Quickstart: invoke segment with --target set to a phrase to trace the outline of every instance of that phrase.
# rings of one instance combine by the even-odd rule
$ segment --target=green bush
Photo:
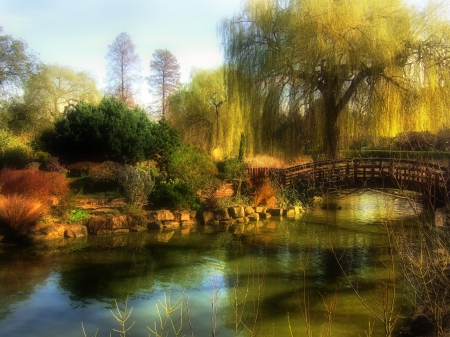
[[[150,121],[145,111],[139,108],[129,109],[123,101],[105,97],[98,106],[86,103],[79,103],[68,111],[67,117],[56,122],[54,130],[48,130],[40,138],[38,142],[43,149],[58,157],[62,158],[65,162],[70,163],[81,161],[112,161],[131,164],[153,157],[163,146],[157,142],[157,135],[161,128],[159,124]]]
[[[156,185],[155,188],[150,197],[150,200],[153,206],[162,207],[172,209],[198,209],[200,206],[196,193],[188,184],[180,182],[175,182],[171,181],[162,183]]]
[[[0,167],[7,167],[20,169],[25,167],[29,162],[33,161],[32,148],[22,139],[4,130],[0,130]]]
[[[193,146],[184,146],[176,149],[170,158],[168,165],[168,171],[169,179],[185,184],[195,191],[200,190],[206,190],[213,186],[218,172],[216,166],[211,158],[200,148]]]

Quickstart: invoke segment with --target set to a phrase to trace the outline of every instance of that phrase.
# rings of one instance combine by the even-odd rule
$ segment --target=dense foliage
[[[87,160],[98,161],[104,161],[108,160],[123,163],[134,163],[152,158],[157,154],[164,155],[173,147],[178,144],[176,133],[165,122],[157,123],[150,121],[145,112],[139,108],[129,109],[124,102],[113,98],[104,98],[98,106],[87,103],[80,103],[68,110],[67,117],[56,122],[54,130],[48,131],[42,135],[41,142],[44,149],[68,163]]]
[[[283,151],[294,143],[294,148],[299,149],[309,143],[312,151],[319,151],[329,157],[335,157],[342,141],[359,134],[392,136],[403,131],[415,130],[420,131],[441,128],[448,122],[448,72],[449,28],[448,21],[441,20],[430,12],[418,14],[403,0],[362,0],[358,1],[310,0],[266,1],[246,1],[241,12],[223,23],[223,42],[226,60],[227,82],[230,92],[238,92],[238,99],[247,106],[248,113],[260,118],[258,133],[253,132],[264,147],[263,151]]]

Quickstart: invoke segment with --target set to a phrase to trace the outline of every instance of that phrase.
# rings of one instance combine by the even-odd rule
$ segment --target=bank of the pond
[[[59,205],[53,206],[54,210],[45,220],[29,227],[26,232],[13,238],[6,232],[0,235],[0,241],[18,241],[32,243],[67,238],[76,238],[91,235],[125,234],[132,232],[139,232],[151,229],[174,229],[192,226],[199,224],[204,225],[212,225],[222,227],[268,219],[273,216],[297,217],[304,211],[303,207],[298,206],[286,208],[270,208],[261,206],[255,207],[241,204],[212,210],[194,211],[181,210],[173,211],[165,209],[157,210],[149,210],[132,208],[131,212],[123,198],[112,198],[97,196],[80,196],[73,199],[75,210],[81,210],[86,213],[86,220],[75,222],[68,222],[55,215]]]

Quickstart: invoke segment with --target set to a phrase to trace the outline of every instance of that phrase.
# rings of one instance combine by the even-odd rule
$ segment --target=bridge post
[[[354,184],[357,180],[357,176],[359,160],[358,159],[354,159],[353,162],[353,176]]]

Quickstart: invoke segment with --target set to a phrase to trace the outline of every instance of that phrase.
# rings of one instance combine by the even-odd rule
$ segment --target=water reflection
[[[0,255],[0,330],[11,336],[44,336],[50,333],[44,326],[57,317],[57,325],[50,334],[57,335],[59,331],[66,336],[81,336],[81,320],[92,334],[99,328],[99,336],[111,331],[115,323],[109,313],[115,299],[122,303],[128,297],[130,306],[134,307],[133,318],[137,322],[132,331],[134,336],[146,336],[149,332],[146,327],[158,318],[155,306],[170,291],[174,299],[185,289],[192,309],[196,336],[209,335],[211,330],[211,300],[215,288],[219,291],[217,315],[222,336],[233,336],[236,329],[236,308],[242,310],[242,319],[248,324],[256,321],[256,327],[268,335],[289,334],[288,313],[294,335],[305,335],[305,326],[300,309],[307,293],[307,305],[318,334],[324,327],[325,303],[331,303],[336,293],[338,304],[333,326],[333,336],[346,336],[350,331],[363,333],[371,316],[357,299],[336,262],[336,255],[348,276],[358,282],[363,295],[370,296],[381,260],[390,254],[384,229],[379,225],[388,220],[414,224],[413,212],[408,211],[408,201],[374,193],[367,193],[356,197],[334,198],[324,201],[333,206],[323,207],[323,202],[318,203],[299,219],[273,219],[263,222],[219,227],[203,226],[166,231],[154,231],[124,235],[91,237],[69,241],[55,242],[50,245],[26,248],[4,247]]]

